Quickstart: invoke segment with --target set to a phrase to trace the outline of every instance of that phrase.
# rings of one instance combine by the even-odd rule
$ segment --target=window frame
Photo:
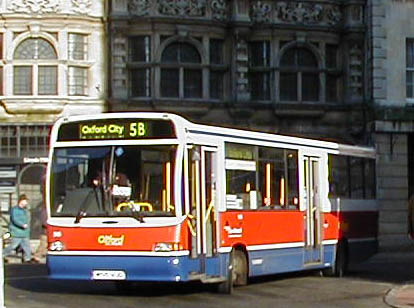
[[[160,65],[160,94],[161,98],[176,99],[198,100],[203,98],[203,88],[204,78],[202,60],[202,56],[197,48],[193,43],[187,42],[174,41],[166,45],[161,54]],[[199,95],[195,96],[186,96],[186,71],[198,71],[200,75],[199,91]],[[163,94],[163,91],[166,87],[163,82],[164,72],[169,71],[179,71],[174,84],[178,87],[178,91],[174,91],[179,95],[171,96],[167,96]],[[199,62],[182,62],[186,59],[181,58],[185,56],[183,48],[185,46],[189,47],[196,52],[199,58]],[[163,58],[164,54],[168,49],[173,47],[175,45],[180,49],[177,49],[177,59],[164,61]]]
[[[18,96],[51,96],[58,95],[59,74],[58,73],[59,68],[58,63],[59,61],[57,51],[52,42],[42,37],[30,37],[23,40],[18,44],[13,52],[13,79],[12,94]],[[40,77],[40,72],[42,67],[53,67],[56,72],[56,82],[48,85],[42,82],[46,79]],[[18,68],[22,68],[25,67],[30,67],[30,77],[25,79],[24,83],[28,91],[22,91],[22,87],[17,87],[17,72]],[[43,44],[53,52],[53,54],[49,53],[50,59],[41,54],[42,49],[39,42]],[[54,91],[42,92],[42,87],[52,85],[55,89]],[[32,49],[24,50],[21,48],[27,48],[26,44]],[[25,54],[30,57],[24,57]],[[32,44],[27,42],[32,41]]]

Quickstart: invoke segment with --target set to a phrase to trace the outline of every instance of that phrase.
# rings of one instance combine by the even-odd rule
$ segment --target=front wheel
[[[224,294],[231,294],[233,290],[233,286],[239,286],[246,285],[248,280],[248,273],[247,260],[246,256],[244,252],[240,250],[233,250],[230,255],[230,258],[228,270],[228,275],[226,280],[218,285],[218,292]]]

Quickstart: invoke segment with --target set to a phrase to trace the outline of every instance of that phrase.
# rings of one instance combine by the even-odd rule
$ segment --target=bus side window
[[[298,160],[297,151],[277,148],[259,147],[259,185],[262,197],[261,200],[261,204],[262,208],[277,209],[286,209],[293,210],[298,209],[299,202],[298,185]]]

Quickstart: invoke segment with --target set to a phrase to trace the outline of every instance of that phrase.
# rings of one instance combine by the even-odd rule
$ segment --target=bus
[[[342,276],[350,263],[366,259],[376,253],[378,211],[375,198],[375,150],[371,148],[303,138],[192,123],[179,115],[153,112],[129,112],[63,117],[53,125],[47,175],[48,248],[47,263],[50,278],[98,281],[105,280],[114,281],[117,286],[130,286],[132,282],[181,282],[198,281],[215,284],[219,293],[231,293],[234,286],[246,285],[250,277],[306,270],[319,270],[328,275]]]

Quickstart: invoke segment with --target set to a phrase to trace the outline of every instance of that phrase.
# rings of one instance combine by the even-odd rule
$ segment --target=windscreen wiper
[[[101,207],[96,189],[96,187],[94,187],[93,190],[89,191],[82,204],[81,205],[80,209],[76,216],[74,223],[77,224],[79,223],[81,219],[87,215],[87,212],[86,212],[90,204],[89,199],[94,192],[96,199],[96,200],[99,207]]]

